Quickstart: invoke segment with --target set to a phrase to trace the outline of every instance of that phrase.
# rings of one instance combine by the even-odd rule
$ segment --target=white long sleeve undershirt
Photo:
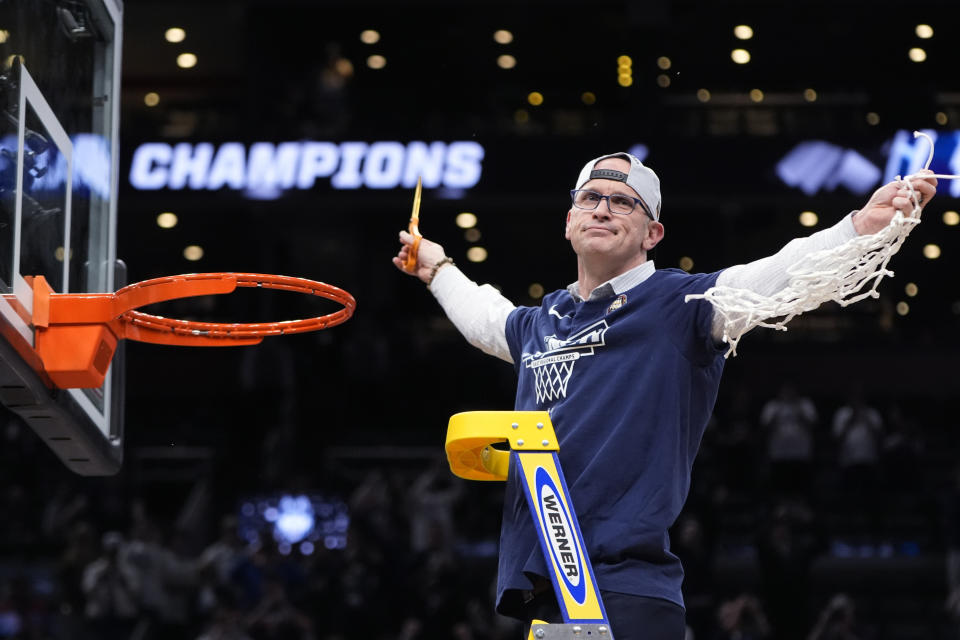
[[[439,270],[429,287],[448,317],[470,344],[489,354],[511,363],[513,362],[507,342],[505,332],[507,317],[516,307],[490,284],[478,285],[452,264]],[[728,267],[718,277],[716,285],[746,289],[768,297],[788,285],[787,269],[809,253],[838,246],[856,236],[851,216],[847,214],[841,221],[829,228],[805,237],[792,240],[775,254],[749,263]],[[641,265],[635,269],[645,272],[639,282],[635,273],[625,279],[623,274],[600,286],[611,285],[617,295],[623,291],[617,289],[617,283],[629,282],[632,287],[653,273],[652,267]],[[712,330],[713,338],[719,342],[723,336],[722,323],[715,314]]]

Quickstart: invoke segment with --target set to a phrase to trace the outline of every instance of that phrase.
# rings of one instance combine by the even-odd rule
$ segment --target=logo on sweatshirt
[[[606,313],[609,314],[615,311],[623,306],[627,301],[627,296],[624,294],[622,294],[616,298],[607,309]]]
[[[596,348],[605,346],[605,334],[609,327],[605,320],[601,320],[569,337],[562,339],[553,334],[543,337],[545,352],[523,353],[522,358],[523,365],[534,374],[536,398],[539,405],[566,397],[569,383],[575,362],[583,357],[594,355]]]

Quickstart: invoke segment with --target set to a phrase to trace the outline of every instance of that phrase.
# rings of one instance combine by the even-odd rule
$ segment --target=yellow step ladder
[[[451,471],[461,478],[484,481],[506,481],[510,464],[516,465],[524,482],[525,492],[564,621],[561,625],[534,620],[531,626],[529,640],[574,639],[609,640],[613,637],[557,455],[559,445],[548,413],[544,411],[474,411],[455,414],[449,420],[445,449]],[[509,444],[509,450],[492,446],[504,443]]]

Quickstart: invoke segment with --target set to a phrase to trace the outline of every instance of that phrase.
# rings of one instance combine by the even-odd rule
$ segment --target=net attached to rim
[[[800,314],[814,309],[831,300],[844,307],[868,297],[879,298],[878,287],[884,277],[895,275],[887,268],[890,260],[900,249],[907,236],[920,221],[921,206],[919,195],[914,189],[911,180],[921,178],[959,179],[958,175],[916,174],[896,178],[908,191],[914,208],[906,215],[897,210],[887,227],[873,234],[856,237],[836,247],[809,254],[787,269],[788,286],[769,297],[746,289],[715,285],[702,294],[688,295],[685,300],[703,299],[709,301],[723,321],[723,342],[730,345],[724,357],[735,355],[740,338],[756,326],[786,331],[788,322]],[[929,168],[933,155],[933,142],[927,134],[914,132],[915,137],[924,136],[930,143],[931,149],[924,169]]]

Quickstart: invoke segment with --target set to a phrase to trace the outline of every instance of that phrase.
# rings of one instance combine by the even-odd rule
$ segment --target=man
[[[688,294],[700,294],[716,284],[749,289],[768,296],[787,285],[786,268],[809,252],[836,246],[858,234],[875,233],[886,226],[897,210],[913,210],[907,189],[891,183],[876,191],[865,207],[828,229],[790,243],[774,256],[710,274],[691,274],[675,269],[656,269],[646,256],[663,239],[659,178],[630,153],[616,153],[587,162],[579,176],[566,219],[566,236],[578,258],[577,280],[566,289],[545,295],[540,307],[515,307],[490,285],[475,285],[447,258],[441,245],[422,239],[414,275],[426,283],[452,321],[471,344],[514,365],[519,377],[515,410],[548,410],[559,437],[561,461],[611,626],[617,639],[681,640],[685,632],[681,563],[669,550],[668,530],[679,514],[688,493],[692,464],[715,401],[724,361],[723,326],[706,300],[683,301]],[[562,621],[520,482],[513,467],[506,489],[500,545],[497,611],[524,620]],[[935,177],[912,182],[924,205],[935,194]],[[400,232],[401,249],[393,261],[401,269],[413,246],[411,234]]]

